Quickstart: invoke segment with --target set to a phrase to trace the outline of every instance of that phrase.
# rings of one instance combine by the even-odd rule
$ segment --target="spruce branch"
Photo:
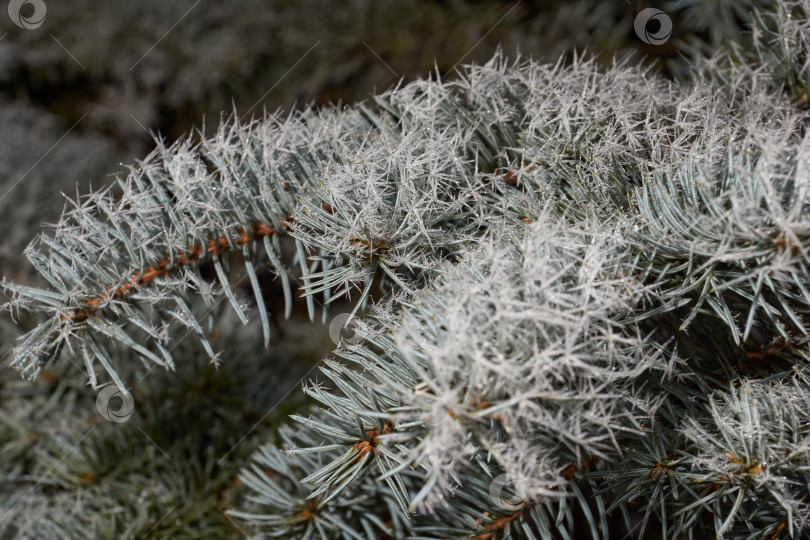
[[[808,338],[808,265],[807,114],[800,100],[807,55],[805,2],[778,2],[775,11],[749,15],[758,26],[750,37],[691,61],[689,75],[676,85],[627,58],[602,68],[585,56],[551,65],[497,56],[484,66],[468,66],[454,81],[419,81],[393,89],[368,103],[264,118],[250,123],[224,122],[214,138],[162,147],[118,184],[123,194],[102,190],[79,200],[27,253],[52,288],[37,289],[3,281],[14,296],[8,307],[29,309],[46,317],[17,347],[15,362],[27,376],[39,374],[48,358],[80,351],[95,386],[98,362],[122,388],[120,350],[131,351],[147,364],[179,369],[171,350],[173,324],[181,323],[196,332],[207,355],[217,357],[187,288],[211,305],[219,293],[242,324],[249,318],[237,279],[240,251],[268,343],[269,323],[258,278],[265,263],[282,279],[288,314],[293,280],[299,279],[312,319],[318,294],[326,307],[342,295],[358,294],[349,317],[358,324],[358,341],[338,347],[320,369],[327,381],[309,383],[303,390],[316,403],[280,431],[280,445],[264,447],[240,477],[252,492],[233,514],[267,537],[295,535],[317,538],[569,538],[583,530],[593,538],[609,537],[612,518],[620,514],[630,532],[632,511],[641,511],[640,535],[658,523],[663,537],[801,537],[807,528]],[[90,453],[65,460],[60,481],[75,480],[106,465]],[[773,55],[760,48],[785,38]],[[218,290],[202,269],[205,263],[221,286]],[[357,314],[373,305],[371,317]]]

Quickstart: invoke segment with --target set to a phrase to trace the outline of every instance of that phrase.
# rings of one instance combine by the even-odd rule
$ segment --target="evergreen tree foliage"
[[[138,485],[145,477],[116,467],[109,455],[136,450],[140,418],[167,413],[155,405],[174,379],[207,361],[232,374],[223,392],[284,384],[280,367],[260,363],[229,367],[236,357],[273,349],[272,319],[303,301],[311,318],[327,323],[345,297],[354,336],[342,340],[304,389],[307,398],[238,474],[244,487],[222,512],[255,538],[602,538],[659,534],[664,538],[802,538],[810,518],[810,381],[807,319],[810,314],[810,147],[807,109],[810,0],[716,5],[719,15],[750,21],[750,32],[700,35],[686,46],[691,53],[670,65],[671,82],[644,63],[628,57],[604,68],[587,55],[548,64],[497,55],[484,66],[467,66],[451,81],[435,77],[399,86],[363,103],[223,122],[214,137],[191,137],[156,150],[113,186],[78,197],[54,226],[25,250],[49,288],[3,281],[12,315],[31,312],[38,320],[15,347],[13,363],[28,380],[65,368],[65,358],[81,360],[93,389],[112,383],[125,393],[143,391],[136,419],[100,442],[120,445],[114,451],[72,446],[42,450],[53,457],[54,483],[88,483],[74,509],[35,523],[31,516],[53,500],[40,488],[13,526],[28,536],[102,537],[131,524],[123,535],[148,534],[152,525],[124,494],[114,512],[94,506],[106,490],[137,492],[149,504],[165,507],[177,529],[163,535],[205,537],[208,521],[177,495],[201,479],[216,485],[194,493],[223,490],[230,471],[212,456],[230,449],[244,431],[211,419],[211,460],[173,463],[193,441],[172,441],[167,432],[146,434],[173,453],[144,457],[138,466],[166,473],[158,485]],[[269,271],[279,282],[284,306],[269,306],[261,280]],[[137,385],[136,368],[168,370],[152,392]],[[49,407],[73,406],[89,396],[67,386]],[[178,415],[217,414],[204,402]],[[681,5],[683,24],[702,19]],[[24,433],[26,427],[12,418],[3,429]],[[217,342],[214,325],[237,338]]]

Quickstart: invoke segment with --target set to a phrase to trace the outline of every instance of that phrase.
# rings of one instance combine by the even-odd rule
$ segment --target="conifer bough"
[[[362,341],[337,348],[321,369],[329,383],[310,383],[304,390],[318,403],[281,430],[279,444],[264,446],[240,477],[252,493],[231,513],[260,537],[309,538],[607,538],[622,530],[640,537],[655,524],[665,538],[799,538],[807,535],[810,501],[810,386],[807,319],[810,308],[808,120],[801,97],[808,87],[808,2],[777,2],[773,11],[754,14],[756,32],[707,56],[694,55],[676,84],[626,60],[604,68],[581,58],[551,66],[497,56],[483,67],[468,66],[453,82],[419,81],[389,91],[369,103],[223,124],[215,137],[160,147],[119,182],[120,196],[106,189],[83,197],[26,254],[51,288],[40,289],[3,281],[13,308],[27,308],[43,317],[15,349],[14,364],[30,378],[59,353],[81,356],[95,386],[98,366],[122,389],[115,343],[136,350],[146,364],[174,369],[171,330],[178,324],[196,332],[211,358],[220,361],[207,340],[202,315],[191,312],[189,295],[200,294],[210,306],[221,293],[245,324],[250,310],[238,284],[247,278],[268,344],[269,318],[257,277],[267,267],[281,279],[289,316],[294,288],[303,293],[312,319],[317,296],[326,310],[334,299],[350,294]],[[212,263],[220,287],[203,278],[201,262]]]

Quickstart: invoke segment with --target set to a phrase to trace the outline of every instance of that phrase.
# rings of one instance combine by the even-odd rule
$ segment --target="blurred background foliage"
[[[679,78],[679,63],[688,51],[705,50],[741,34],[749,9],[770,4],[759,0],[684,0],[659,4],[635,0],[591,0],[519,2],[460,0],[145,0],[133,1],[46,0],[47,16],[41,27],[25,31],[0,14],[0,272],[22,284],[35,279],[21,254],[26,244],[80,194],[110,183],[122,168],[146,156],[158,136],[170,143],[195,129],[210,135],[223,115],[260,116],[262,112],[357,101],[401,83],[428,76],[452,77],[457,65],[486,62],[500,46],[508,58],[527,57],[553,62],[577,49],[596,56],[603,63],[633,51],[637,60],[655,63],[668,77]],[[272,439],[273,426],[303,399],[299,381],[334,346],[324,325],[310,325],[303,310],[274,326],[274,344],[265,352],[254,323],[245,328],[228,321],[226,306],[210,328],[214,346],[229,353],[217,370],[189,343],[187,354],[199,362],[183,362],[179,373],[151,373],[134,363],[132,381],[140,377],[134,419],[123,424],[106,423],[95,409],[95,392],[87,387],[83,369],[69,352],[38,381],[24,384],[15,372],[3,366],[0,377],[0,537],[193,538],[242,537],[238,527],[222,512],[235,485],[236,471],[259,442]],[[665,10],[674,19],[674,36],[657,47],[643,43],[633,32],[634,14],[651,5]],[[6,366],[9,342],[27,326],[24,317],[16,327],[5,316],[0,319],[0,350]]]

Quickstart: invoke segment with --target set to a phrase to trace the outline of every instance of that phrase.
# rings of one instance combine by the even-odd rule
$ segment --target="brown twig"
[[[117,286],[108,286],[105,292],[95,297],[86,300],[84,307],[74,309],[70,314],[61,316],[63,320],[69,319],[80,323],[92,316],[96,316],[96,312],[103,303],[111,299],[122,299],[130,290],[149,284],[154,278],[167,275],[178,270],[184,266],[197,263],[203,255],[204,250],[202,244],[193,244],[184,252],[179,253],[175,258],[175,266],[169,267],[170,258],[166,257],[159,259],[155,265],[145,268],[142,275],[138,269],[130,275],[124,284]],[[263,222],[255,222],[250,226],[248,231],[241,227],[237,228],[234,240],[239,245],[243,245],[253,240],[268,236],[285,232]],[[216,239],[211,239],[207,242],[205,253],[217,254],[230,250],[230,245],[227,236],[223,235]],[[286,228],[293,218],[289,215],[280,220],[281,226]]]

